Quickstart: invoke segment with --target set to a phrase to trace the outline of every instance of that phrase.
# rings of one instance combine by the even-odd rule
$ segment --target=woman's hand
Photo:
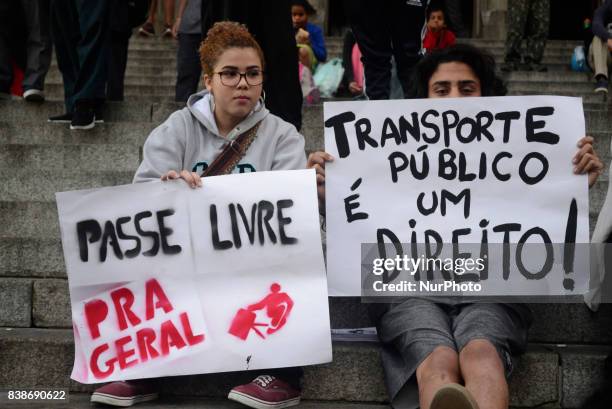
[[[323,214],[325,213],[325,163],[330,162],[334,160],[333,156],[325,152],[317,151],[309,155],[307,162],[307,169],[315,169],[316,173],[317,187],[317,192],[319,201],[319,205],[320,213]]]
[[[603,164],[594,150],[593,145],[594,138],[590,136],[585,136],[578,141],[577,145],[579,149],[573,159],[574,171],[575,174],[583,174],[588,173],[588,178],[589,188],[593,186],[599,176],[603,171],[604,167]]]
[[[183,170],[179,173],[173,170],[172,170],[161,176],[162,181],[172,180],[180,178],[185,180],[191,188],[202,187],[202,181],[200,176],[195,172],[190,172],[186,170]]]

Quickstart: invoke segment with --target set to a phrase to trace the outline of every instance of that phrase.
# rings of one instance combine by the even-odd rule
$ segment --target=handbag
[[[223,175],[227,175],[231,173],[241,159],[243,158],[250,146],[257,136],[257,132],[262,121],[262,119],[252,127],[238,136],[233,140],[228,142],[224,147],[222,151],[213,161],[201,175],[201,177]]]

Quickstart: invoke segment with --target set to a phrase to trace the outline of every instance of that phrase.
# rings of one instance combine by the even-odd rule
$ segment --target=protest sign
[[[473,295],[541,295],[580,294],[588,288],[588,261],[584,251],[579,252],[573,243],[589,243],[587,177],[574,175],[572,160],[577,151],[576,142],[586,134],[580,98],[533,96],[388,101],[332,102],[324,105],[326,151],[336,158],[326,166],[327,262],[330,295],[349,296],[377,293],[383,284],[389,284],[400,268],[408,263],[404,256],[413,259],[408,281],[422,281],[436,275],[430,270],[441,270],[443,281],[476,281],[478,288],[474,291],[465,286],[453,291]],[[406,295],[415,291],[411,283],[395,283],[400,290],[387,287],[386,295]],[[452,248],[449,257],[424,270],[422,266],[440,255],[435,252],[438,247]],[[457,267],[465,259],[470,259],[476,273],[464,277]],[[441,262],[450,262],[450,268],[444,269]],[[371,277],[385,276],[384,282]],[[362,267],[370,272],[362,276]]]
[[[75,359],[72,378],[82,383],[316,364],[331,361],[331,344],[326,280],[320,237],[314,171],[304,170],[265,172],[206,178],[202,189],[192,189],[183,181],[155,182],[98,189],[57,193],[57,198],[64,255],[69,281],[75,342]]]

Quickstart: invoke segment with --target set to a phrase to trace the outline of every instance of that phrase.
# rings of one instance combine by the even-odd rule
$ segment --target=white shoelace
[[[260,375],[253,380],[253,383],[256,383],[265,388],[266,387],[275,379],[273,376],[267,375]]]

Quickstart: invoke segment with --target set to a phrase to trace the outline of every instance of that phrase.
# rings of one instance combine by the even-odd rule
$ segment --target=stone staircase
[[[0,389],[65,388],[71,391],[71,402],[59,407],[73,408],[89,407],[87,393],[93,388],[69,380],[74,355],[68,287],[61,248],[54,192],[129,183],[142,157],[142,145],[149,132],[179,107],[173,102],[175,74],[175,45],[172,41],[133,38],[130,46],[126,83],[126,102],[108,104],[104,122],[91,131],[70,131],[66,124],[48,124],[46,120],[49,115],[63,112],[61,77],[54,65],[48,77],[46,88],[50,101],[38,106],[16,101],[0,102],[0,239]],[[590,313],[582,303],[568,304],[532,304],[535,321],[531,330],[529,350],[521,359],[511,381],[511,406],[517,407],[577,408],[596,386],[603,374],[603,360],[612,350],[612,307],[604,304],[597,314]],[[368,409],[387,407],[378,344],[374,342],[352,342],[334,341],[334,363],[305,368],[303,408]],[[516,72],[506,76],[511,94],[555,94],[583,96],[588,134],[596,137],[596,149],[609,165],[612,109],[591,92],[592,87],[586,75],[568,71],[567,66],[574,42],[554,41],[547,46],[544,62],[551,68],[549,74]],[[222,400],[230,387],[249,378],[246,373],[166,378],[162,388],[167,397],[165,402],[141,406],[153,408],[169,407],[232,408],[240,407]],[[332,328],[372,327],[365,305],[357,298],[331,298],[330,303]],[[306,151],[323,149],[322,106],[305,107],[302,132],[306,138]],[[594,225],[607,190],[608,176],[607,171],[591,191],[591,229]],[[489,50],[501,63],[504,45],[499,41],[470,40],[475,44]],[[329,38],[329,56],[338,56],[341,51],[340,38]]]

